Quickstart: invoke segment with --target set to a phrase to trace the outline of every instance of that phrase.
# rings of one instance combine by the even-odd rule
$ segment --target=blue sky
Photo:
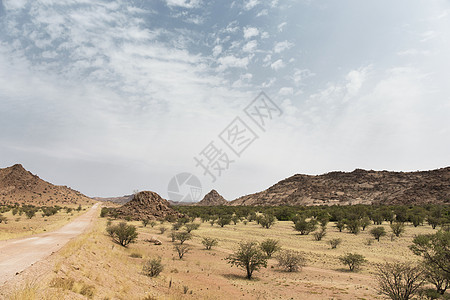
[[[448,166],[450,145],[450,3],[446,1],[275,1],[247,0],[243,1],[163,0],[158,1],[44,0],[0,0],[0,168],[21,162],[27,169],[54,183],[68,185],[92,196],[111,196],[127,194],[135,190],[153,190],[167,198],[167,184],[174,175],[183,172],[193,173],[201,180],[204,194],[214,187],[228,199],[264,189],[282,179],[297,173],[318,174],[335,170],[351,171],[356,168],[398,170],[424,170]],[[281,116],[273,119],[265,132],[257,131],[258,139],[213,183],[195,164],[194,158],[237,116],[244,118],[243,110],[263,90],[283,112]]]

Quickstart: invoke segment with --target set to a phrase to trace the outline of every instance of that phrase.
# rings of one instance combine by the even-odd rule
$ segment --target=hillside
[[[16,165],[2,169],[0,169],[0,204],[12,204],[16,203],[38,205],[53,205],[57,204],[61,205],[94,203],[91,199],[77,191],[65,186],[56,186],[39,178],[39,177],[24,169],[22,165],[16,163]]]
[[[228,201],[225,200],[217,191],[213,189],[207,194],[206,194],[202,200],[195,204],[197,206],[213,206],[228,205]]]
[[[450,204],[450,167],[435,170],[411,172],[369,171],[357,169],[352,172],[333,172],[315,176],[298,174],[281,181],[264,191],[248,195],[235,199],[229,205],[266,205],[270,206],[287,205],[338,205],[361,204],[408,204],[443,203]]]
[[[149,191],[143,191],[134,195],[133,199],[117,209],[117,211],[121,217],[129,217],[134,220],[155,219],[164,219],[165,217],[173,215],[173,216],[178,217],[182,215],[171,208],[168,201],[160,197],[157,193]]]

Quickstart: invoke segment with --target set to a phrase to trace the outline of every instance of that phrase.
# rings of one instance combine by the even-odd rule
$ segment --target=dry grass
[[[68,214],[63,208],[57,214],[47,217],[43,217],[41,211],[37,212],[35,216],[29,220],[25,214],[19,215],[12,215],[12,211],[2,214],[9,219],[6,225],[4,222],[0,223],[0,240],[5,240],[24,237],[40,233],[56,230],[60,228],[73,220],[78,216],[86,212],[91,206],[85,205],[79,213],[75,208],[78,206],[72,206],[73,210]]]
[[[40,283],[40,289],[25,288],[23,292],[35,293],[33,299],[84,299],[88,298],[101,299],[277,299],[377,299],[372,272],[374,263],[393,260],[408,261],[417,259],[407,248],[415,234],[435,232],[429,226],[413,227],[407,225],[405,235],[392,241],[389,237],[383,237],[380,242],[374,241],[369,247],[365,242],[370,236],[367,230],[356,236],[345,232],[340,233],[329,223],[326,237],[321,241],[315,241],[312,235],[301,236],[292,229],[292,222],[278,222],[270,229],[264,229],[254,223],[231,225],[222,228],[204,223],[199,230],[193,231],[194,239],[186,242],[192,249],[182,260],[178,260],[168,233],[161,235],[158,228],[144,227],[138,222],[131,222],[139,228],[140,235],[137,243],[125,248],[113,243],[105,233],[107,219],[99,219],[91,232],[82,235],[65,246],[56,256],[52,278],[48,283]],[[278,269],[276,260],[270,259],[268,268],[254,273],[255,279],[250,281],[244,279],[244,272],[229,265],[225,259],[241,240],[253,239],[260,242],[268,237],[278,239],[283,248],[304,252],[308,260],[307,265],[302,272],[290,273]],[[349,251],[364,254],[369,262],[359,273],[346,272],[337,257]],[[142,272],[142,267],[147,260],[158,256],[162,258],[164,269],[160,276],[152,278],[145,276]],[[201,240],[205,236],[217,238],[220,244],[212,250],[204,250]],[[328,240],[341,237],[342,242],[337,249],[331,249]],[[143,240],[155,236],[162,241],[163,245],[153,245]],[[390,232],[389,224],[384,224],[386,230]]]

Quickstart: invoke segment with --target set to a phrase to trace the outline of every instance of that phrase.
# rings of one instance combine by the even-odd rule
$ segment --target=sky
[[[89,196],[122,196],[137,190],[153,190],[166,199],[172,184],[191,193],[196,186],[196,199],[214,188],[228,200],[263,190],[283,179],[296,174],[320,174],[332,171],[351,171],[357,168],[400,171],[427,170],[450,166],[450,2],[446,0],[404,1],[374,0],[370,1],[260,0],[212,1],[200,0],[0,0],[0,168],[20,163],[27,169],[54,184],[70,186]],[[192,185],[182,184],[186,178],[197,178]]]

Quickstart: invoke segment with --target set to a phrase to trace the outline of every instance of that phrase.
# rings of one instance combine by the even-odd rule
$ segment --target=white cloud
[[[251,41],[250,41],[246,44],[244,45],[243,50],[244,52],[248,52],[253,53],[256,49],[258,44],[257,41],[253,40]]]
[[[216,45],[213,49],[213,56],[218,56],[221,52],[222,54],[222,50],[223,50],[221,45]]]
[[[249,39],[251,38],[259,35],[259,31],[258,28],[254,27],[248,27],[244,28],[244,37],[245,39]]]
[[[295,69],[294,76],[293,74],[292,78],[297,86],[304,80],[311,77],[315,75],[316,74],[312,73],[309,69]]]
[[[246,0],[244,6],[245,10],[250,10],[259,4],[259,0]]]
[[[268,10],[266,9],[261,10],[256,16],[258,17],[263,16],[269,15],[268,14]]]
[[[189,8],[193,8],[198,7],[201,3],[201,1],[199,0],[166,0],[166,4],[170,7],[178,7]]]
[[[279,42],[275,44],[274,48],[274,52],[276,53],[280,53],[290,48],[294,45],[293,43],[286,41],[282,41],[284,42]]]
[[[348,73],[346,77],[347,81],[346,87],[347,89],[347,96],[350,97],[356,95],[362,86],[366,79],[371,66],[367,66],[358,70],[353,70]]]
[[[280,69],[285,67],[285,65],[282,59],[278,59],[278,60],[274,62],[270,65],[272,69],[275,69],[273,70],[278,71]]]
[[[229,68],[247,68],[247,67],[249,63],[249,57],[247,57],[239,58],[232,55],[228,55],[230,56],[220,57],[218,60],[219,68],[218,66],[218,71],[223,71]]]
[[[279,91],[278,93],[283,96],[288,96],[293,95],[294,91],[295,90],[291,87],[282,87]]]

